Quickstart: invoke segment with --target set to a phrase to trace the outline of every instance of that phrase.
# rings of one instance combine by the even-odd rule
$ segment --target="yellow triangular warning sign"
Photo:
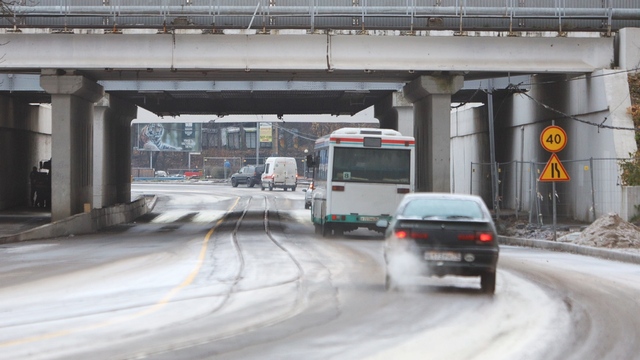
[[[552,153],[551,157],[547,163],[544,169],[539,178],[539,181],[569,181],[570,178],[567,172],[557,156],[556,153]]]

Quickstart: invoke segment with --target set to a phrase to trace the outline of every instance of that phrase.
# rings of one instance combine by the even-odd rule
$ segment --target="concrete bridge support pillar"
[[[416,191],[443,192],[451,192],[450,136],[450,117],[451,95],[463,87],[464,80],[463,76],[455,75],[451,76],[422,76],[414,80],[403,88],[404,96],[414,104],[414,135],[416,139]]]
[[[414,136],[413,104],[406,99],[402,92],[395,92],[387,97],[374,107],[374,116],[380,121],[380,128],[394,129],[407,136]]]
[[[93,208],[100,208],[120,203],[129,203],[131,199],[131,174],[130,163],[131,155],[130,132],[131,121],[137,116],[137,107],[133,104],[124,101],[109,94],[106,95],[95,104],[93,134]]]
[[[40,86],[51,95],[52,115],[52,179],[51,218],[54,222],[84,211],[85,204],[91,204],[93,192],[92,175],[93,119],[94,103],[104,95],[104,90],[99,84],[81,75],[69,74],[59,70],[43,70],[40,79]]]

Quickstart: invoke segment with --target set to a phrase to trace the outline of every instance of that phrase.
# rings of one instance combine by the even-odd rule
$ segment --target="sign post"
[[[552,182],[553,219],[554,241],[556,241],[556,194],[555,181],[569,181],[570,177],[556,154],[558,152],[565,148],[567,141],[567,136],[565,131],[559,126],[552,125],[545,128],[540,135],[540,142],[544,149],[552,153],[552,154],[539,178],[539,182]]]

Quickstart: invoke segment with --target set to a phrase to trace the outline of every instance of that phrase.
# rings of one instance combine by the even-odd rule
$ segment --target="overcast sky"
[[[215,115],[184,115],[175,117],[167,116],[162,118],[142,108],[138,108],[138,118],[133,121],[133,123],[157,123],[161,122],[168,123],[176,123],[189,122],[193,123],[202,122],[208,122],[213,119],[217,122],[283,122],[319,122],[335,122],[358,123],[378,123],[378,121],[374,116],[374,110],[372,106],[352,116],[343,115],[339,116],[323,115],[284,115],[281,121],[274,115],[230,115],[220,118]]]

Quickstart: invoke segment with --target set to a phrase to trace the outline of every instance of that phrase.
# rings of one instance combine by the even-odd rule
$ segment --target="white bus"
[[[314,187],[311,204],[311,218],[317,233],[327,236],[333,234],[337,235],[360,228],[383,231],[374,224],[380,219],[389,219],[405,194],[414,191],[415,165],[415,138],[408,136],[404,136],[397,131],[388,129],[360,128],[342,128],[316,140],[314,153],[307,158],[307,163],[313,168],[313,181]]]

